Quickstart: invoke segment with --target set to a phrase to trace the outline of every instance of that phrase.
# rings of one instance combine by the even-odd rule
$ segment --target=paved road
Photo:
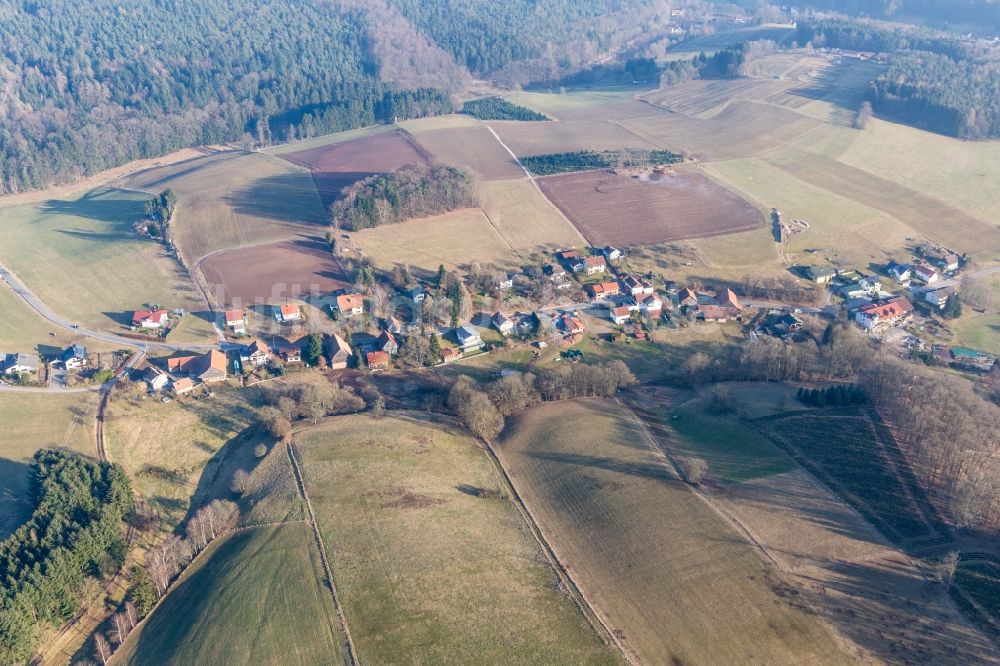
[[[0,280],[13,290],[26,304],[43,318],[52,324],[73,333],[85,336],[89,338],[136,349],[170,351],[195,351],[204,352],[219,347],[215,344],[181,344],[153,341],[141,341],[98,330],[86,328],[54,312],[46,305],[8,269],[0,263]]]

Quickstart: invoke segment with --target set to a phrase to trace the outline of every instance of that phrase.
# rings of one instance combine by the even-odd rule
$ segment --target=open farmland
[[[112,330],[129,322],[132,310],[151,304],[196,311],[205,306],[182,268],[166,254],[160,244],[139,238],[131,226],[142,217],[146,194],[116,189],[98,189],[74,199],[46,201],[34,204],[0,206],[0,225],[5,237],[0,246],[0,259],[52,310],[84,325]]]
[[[469,266],[473,261],[482,264],[508,265],[517,258],[516,252],[500,235],[480,208],[459,210],[432,217],[410,220],[400,224],[382,226],[351,233],[351,242],[380,268],[389,269],[393,266],[406,264],[431,274],[443,263],[447,269]]]
[[[328,590],[324,589],[318,552],[309,526],[302,522],[240,531],[219,540],[189,568],[150,617],[117,652],[111,664],[183,664],[203,663],[299,665],[347,663],[345,643]]]
[[[529,252],[541,249],[554,249],[572,246],[580,243],[582,239],[576,229],[552,206],[532,183],[522,178],[517,180],[489,181],[481,183],[480,188],[483,209],[503,238],[518,251]]]
[[[696,170],[679,168],[641,180],[602,171],[592,171],[542,178],[537,181],[545,193],[573,222],[592,245],[599,246],[607,244],[628,246],[711,236],[747,230],[764,225],[763,217],[759,211],[734,193],[718,185]]]
[[[219,304],[236,304],[245,307],[251,304],[266,303],[275,304],[288,299],[300,298],[313,293],[325,293],[348,285],[350,281],[343,273],[340,265],[332,255],[326,243],[320,238],[302,236],[297,239],[252,246],[211,255],[200,264],[200,269],[211,292]]]
[[[425,663],[619,663],[620,656],[603,644],[569,597],[558,592],[558,580],[511,502],[495,470],[474,439],[449,433],[424,414],[411,413],[374,420],[368,415],[340,417],[296,435],[296,447],[306,486],[330,555],[334,577],[360,662],[386,664],[414,661]]]
[[[64,448],[90,455],[97,454],[94,426],[99,394],[93,392],[53,394],[2,392],[0,396],[0,541],[27,519],[33,507],[28,494],[30,461],[36,450],[47,447]]]
[[[658,143],[638,135],[620,125],[605,119],[528,123],[498,122],[489,123],[505,143],[519,156],[523,156],[589,150],[615,150],[624,148],[648,150],[660,147]],[[603,115],[606,109],[601,108],[596,114]],[[612,108],[610,118],[617,118]],[[647,107],[645,115],[650,114]]]
[[[178,195],[178,203],[171,225],[171,237],[189,266],[211,252],[312,232],[327,222],[326,215],[308,171],[266,154],[227,152],[160,168],[147,170],[126,180],[126,186],[155,194],[169,187]]]
[[[416,163],[427,163],[432,159],[430,154],[413,141],[409,133],[401,130],[374,133],[364,137],[345,141],[320,145],[302,150],[280,154],[281,158],[310,170],[325,210],[336,199],[343,188],[372,175],[395,170],[404,165]]]
[[[706,664],[755,662],[772,664],[845,663],[850,660],[829,629],[798,603],[787,601],[791,592],[768,564],[675,475],[663,456],[649,444],[626,408],[605,400],[578,400],[541,405],[510,420],[496,451],[546,537],[588,599],[633,653],[644,663]]]
[[[442,163],[467,170],[483,180],[522,178],[524,173],[511,156],[496,139],[485,125],[480,125],[473,127],[461,127],[414,132],[413,138],[426,150],[430,152]],[[548,123],[523,123],[546,125]]]
[[[85,337],[49,323],[33,310],[5,284],[0,284],[0,333],[0,352],[20,351],[52,355],[62,351],[71,343],[82,342],[89,351],[114,351],[121,346]]]

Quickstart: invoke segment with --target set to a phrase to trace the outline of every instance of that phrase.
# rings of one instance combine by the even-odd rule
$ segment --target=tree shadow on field
[[[224,197],[224,201],[238,214],[265,218],[282,222],[321,226],[327,223],[326,206],[321,202],[314,179],[303,172],[273,175],[257,179],[247,186],[236,190]]]
[[[142,217],[144,205],[142,201],[130,198],[115,198],[112,191],[102,190],[84,196],[75,200],[63,200],[53,199],[47,200],[39,207],[39,211],[46,215],[65,215],[113,223],[120,227],[121,233],[102,234],[96,233],[92,235],[98,238],[117,238],[123,236],[135,237],[130,225]],[[86,236],[90,233],[85,230],[64,232]]]
[[[663,464],[649,464],[629,462],[608,457],[571,453],[531,452],[529,456],[538,460],[566,465],[594,468],[626,475],[683,485]]]

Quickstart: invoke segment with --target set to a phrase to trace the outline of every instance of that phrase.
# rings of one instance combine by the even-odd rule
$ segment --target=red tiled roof
[[[913,306],[905,297],[901,297],[882,303],[873,303],[860,308],[860,312],[869,317],[888,318],[897,318],[913,311]]]
[[[584,263],[588,268],[602,266],[606,266],[606,262],[604,256],[592,256],[585,258]]]
[[[280,312],[283,318],[293,315],[298,313],[299,309],[298,306],[290,304],[284,304],[280,306]]]
[[[622,317],[626,317],[630,316],[630,310],[626,307],[622,306],[611,309],[611,313],[613,317],[617,318]]]
[[[589,285],[591,290],[594,295],[599,295],[618,294],[620,291],[618,283],[608,281],[610,282],[606,282]]]
[[[356,308],[363,307],[364,303],[364,297],[360,294],[345,294],[337,297],[337,307],[341,310],[352,310]]]
[[[381,351],[374,351],[366,353],[366,357],[367,363],[369,367],[377,367],[387,365],[390,360],[390,356],[387,352]]]
[[[225,318],[227,323],[231,323],[240,322],[244,320],[245,316],[243,310],[229,310],[225,312]]]
[[[168,313],[166,309],[160,309],[149,311],[140,310],[134,312],[132,320],[132,325],[138,325],[145,321],[153,321],[162,324]]]

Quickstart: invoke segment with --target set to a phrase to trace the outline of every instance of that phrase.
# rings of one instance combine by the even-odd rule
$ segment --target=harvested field
[[[769,565],[678,478],[658,450],[654,449],[624,406],[604,400],[575,400],[541,405],[510,420],[496,451],[549,542],[592,603],[639,661],[652,664],[706,664],[739,663],[796,664],[845,663],[850,659],[828,627],[794,599],[795,591],[780,579]]]
[[[252,304],[276,303],[313,294],[329,292],[349,285],[351,280],[344,275],[339,264],[331,254],[326,243],[321,238],[302,237],[298,239],[247,247],[215,254],[202,262],[200,269],[216,300],[221,305],[233,305],[246,307]]]
[[[481,209],[462,209],[437,216],[412,220],[400,224],[383,226],[352,233],[351,243],[380,268],[388,269],[395,265],[407,264],[427,272],[427,278],[443,263],[447,269],[469,266],[474,260],[482,264],[508,265],[517,259],[517,253],[500,235]]]
[[[595,120],[569,120],[561,122],[529,123],[495,122],[490,123],[502,140],[519,156],[569,152],[581,150],[615,150],[623,148],[648,149],[658,148],[657,145],[619,125],[603,119]],[[648,106],[643,115],[649,116]],[[600,115],[603,110],[593,112]],[[609,117],[618,118],[614,115]]]
[[[544,249],[552,249],[572,246],[582,242],[578,232],[545,198],[531,182],[523,179],[483,182],[480,187],[483,208],[504,239],[517,250],[528,252]]]
[[[482,664],[620,664],[620,655],[602,642],[569,597],[557,590],[558,581],[516,509],[493,465],[474,439],[445,430],[428,414],[391,412],[377,422],[367,415],[337,417],[296,435],[296,449],[307,490],[328,549],[335,580],[361,664],[429,663]]]
[[[653,175],[644,181],[603,171],[582,172],[538,179],[539,185],[552,202],[562,210],[593,246],[602,246],[606,244],[627,246],[712,236],[752,229],[764,225],[763,216],[756,208],[729,190],[718,185],[693,168],[678,168],[661,175]]]
[[[310,174],[301,168],[273,156],[256,153],[222,153],[178,164],[145,171],[127,180],[128,187],[156,193],[170,187],[178,196],[178,206],[171,225],[172,238],[189,266],[211,252],[312,232],[327,222],[327,217]]]
[[[511,156],[499,143],[486,126],[479,125],[475,127],[460,127],[449,129],[423,131],[414,135],[415,140],[442,163],[468,170],[482,180],[507,179],[523,177],[524,173]],[[530,124],[548,125],[548,123],[521,123]]]
[[[811,102],[809,97],[789,95],[789,91],[795,87],[796,83],[792,81],[781,81],[746,78],[744,79],[710,79],[693,81],[663,89],[643,96],[645,101],[673,112],[700,118],[708,118],[719,112],[733,100],[751,101],[799,108]]]
[[[430,162],[433,157],[413,141],[408,133],[402,130],[377,133],[364,137],[281,154],[281,158],[310,170],[325,209],[337,198],[343,188],[372,175],[391,171],[408,164]]]

